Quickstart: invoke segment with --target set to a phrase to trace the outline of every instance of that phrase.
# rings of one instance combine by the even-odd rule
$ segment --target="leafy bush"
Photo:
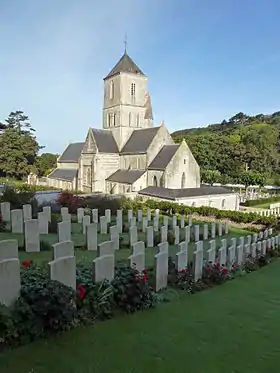
[[[105,215],[105,210],[110,208],[112,215],[116,215],[118,209],[121,209],[122,203],[122,199],[111,196],[103,196],[95,195],[97,196],[88,197],[84,199],[85,201],[85,206],[90,209],[98,209],[100,215]]]
[[[167,236],[167,241],[169,245],[174,245],[175,239],[174,233],[172,231],[168,231]]]
[[[80,207],[85,207],[85,199],[77,195],[75,195],[69,191],[61,191],[59,195],[56,202],[62,206],[63,207],[68,207],[69,213],[77,213],[77,209]]]
[[[156,297],[154,292],[148,282],[147,271],[139,272],[135,269],[129,267],[125,265],[120,265],[116,270],[115,277],[112,283],[114,290],[114,300],[117,307],[122,310],[128,313],[135,312],[135,311],[153,307],[154,306]]]
[[[24,204],[31,204],[32,206],[32,210],[34,210],[34,213],[37,213],[37,201],[35,198],[35,193],[34,191],[23,188],[22,187],[19,191],[17,186],[17,188],[10,185],[6,184],[4,188],[3,193],[1,197],[1,202],[10,202],[11,206],[11,209],[21,209]]]
[[[219,263],[213,263],[209,262],[209,263],[204,269],[203,277],[203,281],[210,285],[213,284],[220,284],[224,282],[228,279],[229,272],[225,265],[221,265],[221,267]]]
[[[252,200],[248,200],[244,203],[242,204],[245,206],[249,206],[247,207],[253,206],[251,207],[263,204],[271,204],[275,203],[280,202],[280,196],[275,196],[273,197],[263,198]]]

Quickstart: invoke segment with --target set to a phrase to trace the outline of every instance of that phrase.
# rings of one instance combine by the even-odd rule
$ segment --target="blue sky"
[[[125,31],[128,36],[128,53],[148,77],[156,125],[163,120],[171,131],[219,122],[241,111],[252,114],[280,111],[280,51],[279,47],[280,33],[280,0],[143,0],[139,1],[125,0],[0,0],[0,120],[4,119],[13,110],[23,110],[30,118],[40,143],[46,146],[44,151],[61,152],[68,142],[83,141],[89,126],[101,128],[103,89],[103,79],[122,55]]]

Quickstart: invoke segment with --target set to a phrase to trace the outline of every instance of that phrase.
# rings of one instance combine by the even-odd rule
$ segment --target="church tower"
[[[111,130],[120,151],[134,130],[153,127],[153,118],[150,95],[146,93],[147,82],[147,78],[140,69],[129,56],[125,50],[124,54],[115,66],[104,79],[104,94],[103,117],[103,128]]]

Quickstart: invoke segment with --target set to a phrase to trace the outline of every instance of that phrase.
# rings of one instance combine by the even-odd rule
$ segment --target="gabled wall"
[[[146,167],[150,166],[149,165],[159,152],[161,148],[165,145],[169,145],[174,144],[174,142],[165,125],[166,124],[162,124],[159,128],[157,133],[150,145],[147,152]]]

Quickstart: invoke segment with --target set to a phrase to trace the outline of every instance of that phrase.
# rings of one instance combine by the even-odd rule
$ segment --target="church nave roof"
[[[176,144],[171,144],[173,145],[164,145],[154,159],[150,164],[147,169],[160,170],[164,170],[167,166],[176,152],[180,145]]]
[[[124,146],[120,153],[123,155],[126,154],[145,154],[147,151],[152,141],[156,135],[160,127],[153,127],[149,128],[141,129],[134,131]]]
[[[98,151],[102,153],[119,153],[119,151],[115,140],[111,131],[107,130],[100,129],[96,129],[92,128],[92,133],[94,137]]]
[[[147,170],[124,170],[120,169],[118,170],[107,178],[106,181],[117,182],[119,183],[132,184],[142,176],[146,171]]]
[[[81,143],[70,143],[58,159],[58,162],[67,163],[71,163],[78,162],[83,148],[85,143],[83,142],[79,142]]]

